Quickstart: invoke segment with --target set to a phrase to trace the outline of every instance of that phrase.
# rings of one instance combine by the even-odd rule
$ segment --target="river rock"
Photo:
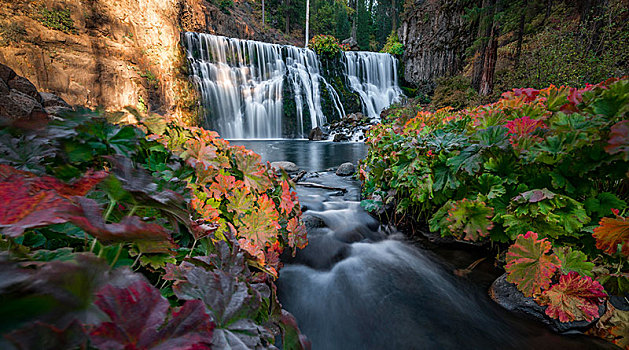
[[[271,167],[277,171],[279,171],[279,169],[283,169],[287,172],[295,172],[299,171],[299,168],[295,163],[287,161],[276,161],[278,162],[273,162],[271,163]]]
[[[320,127],[316,127],[312,129],[311,130],[309,134],[308,139],[312,141],[321,141],[323,138],[323,132]]]
[[[41,98],[41,104],[45,107],[64,107],[68,109],[71,109],[71,107],[68,103],[58,96],[52,93],[42,92],[39,93],[39,94]]]
[[[307,231],[310,231],[312,229],[326,227],[325,223],[322,218],[319,217],[306,212],[302,215],[301,219],[306,228]]]
[[[349,136],[343,133],[336,133],[333,138],[333,142],[337,142],[349,140]]]
[[[346,162],[348,163],[344,163],[339,166],[336,172],[336,175],[341,176],[349,176],[355,173],[355,165],[350,162]]]
[[[494,281],[490,288],[490,297],[501,306],[506,309],[522,316],[545,324],[555,331],[561,333],[573,330],[583,331],[592,326],[598,319],[598,318],[590,322],[586,321],[580,321],[563,323],[549,317],[545,313],[546,306],[541,306],[535,302],[533,298],[524,296],[514,285],[506,280],[506,274],[503,274]],[[599,314],[602,315],[606,308],[602,304],[599,308]]]

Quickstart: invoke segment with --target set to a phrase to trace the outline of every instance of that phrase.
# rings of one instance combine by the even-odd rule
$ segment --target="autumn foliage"
[[[44,129],[27,131],[9,128],[0,130],[0,232],[1,297],[0,348],[9,345],[23,349],[92,347],[107,349],[154,349],[266,348],[273,345],[276,335],[289,337],[284,346],[300,350],[307,345],[289,314],[280,308],[273,283],[281,266],[279,256],[286,250],[293,253],[307,244],[306,231],[300,220],[301,211],[291,180],[286,174],[278,176],[251,151],[230,145],[215,133],[169,121],[132,127],[110,124],[96,112],[81,111],[52,122]],[[21,312],[10,311],[23,304]],[[45,345],[36,339],[47,339]]]
[[[368,135],[369,152],[359,171],[363,185],[363,207],[397,223],[428,224],[429,229],[445,237],[481,243],[491,241],[500,261],[504,262],[508,281],[514,283],[523,294],[546,306],[546,315],[564,322],[599,318],[608,295],[625,296],[629,293],[629,220],[627,214],[629,195],[629,79],[623,78],[577,88],[552,86],[545,89],[517,89],[503,94],[498,102],[457,111],[450,107],[431,112],[421,110],[414,115],[407,115],[409,107],[388,111],[384,124],[373,126]],[[598,333],[608,336],[618,330],[604,330],[608,325],[599,325]],[[616,320],[619,316],[617,312],[606,318]],[[612,339],[618,344],[626,344],[626,340]]]

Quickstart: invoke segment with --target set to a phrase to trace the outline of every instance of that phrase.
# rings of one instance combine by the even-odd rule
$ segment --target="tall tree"
[[[305,47],[308,47],[309,37],[309,26],[310,6],[310,0],[306,0],[306,18],[305,37]]]
[[[494,12],[496,0],[483,0],[481,8],[476,10],[479,12],[477,38],[475,43],[476,47],[472,72],[472,86],[479,92],[485,64],[485,58],[487,51],[488,44],[492,31],[494,19]]]

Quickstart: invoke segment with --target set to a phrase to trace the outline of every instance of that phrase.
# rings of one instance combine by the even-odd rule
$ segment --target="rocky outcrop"
[[[191,122],[198,109],[196,88],[188,81],[186,60],[180,41],[181,31],[201,31],[229,36],[268,41],[285,41],[277,31],[263,29],[249,2],[239,2],[222,9],[212,2],[201,0],[53,0],[32,1],[22,0],[0,0],[0,62],[13,68],[17,74],[24,77],[41,91],[55,93],[70,104],[91,107],[101,106],[110,111],[116,111],[128,106],[144,111],[178,115]]]
[[[403,59],[404,65],[404,76],[406,81],[417,84],[421,83],[432,82],[440,77],[458,74],[462,68],[464,51],[471,42],[472,35],[466,27],[466,21],[463,17],[465,8],[458,1],[436,0],[418,0],[404,13],[404,18],[398,31],[398,35],[405,48]]]
[[[490,288],[490,294],[491,298],[504,308],[525,317],[545,324],[557,332],[561,333],[573,330],[577,330],[582,331],[592,326],[599,319],[596,319],[590,322],[586,321],[579,321],[562,323],[558,320],[548,317],[545,313],[546,307],[538,305],[532,297],[526,297],[518,290],[514,284],[510,283],[506,280],[506,274],[503,275],[496,279]],[[605,308],[602,304],[599,309],[599,314],[601,315],[605,312]]]
[[[33,84],[27,79],[18,75],[8,66],[0,64],[0,126],[11,125],[19,125],[25,127],[35,127],[47,122],[51,117],[60,115],[62,112],[70,110],[70,106],[62,99],[54,94],[46,93],[39,93]]]

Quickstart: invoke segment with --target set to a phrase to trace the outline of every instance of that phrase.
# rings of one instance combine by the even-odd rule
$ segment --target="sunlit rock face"
[[[192,76],[199,89],[205,113],[205,126],[218,132],[222,137],[230,139],[257,139],[290,137],[305,138],[311,129],[325,125],[328,121],[342,119],[347,114],[339,94],[323,73],[321,62],[313,51],[305,48],[224,37],[201,33],[187,32],[183,37],[192,71]],[[361,99],[363,112],[376,119],[381,111],[399,98],[401,92],[397,84],[397,62],[391,55],[365,52],[346,52],[338,64],[342,65],[343,80]],[[333,106],[324,112],[323,105]]]

